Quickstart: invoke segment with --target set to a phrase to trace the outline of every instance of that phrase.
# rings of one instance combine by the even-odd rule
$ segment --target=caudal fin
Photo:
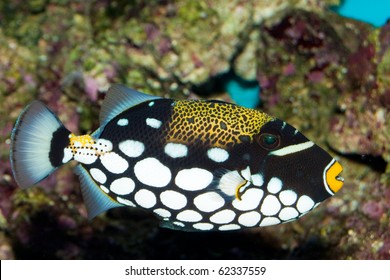
[[[64,154],[64,149],[69,143],[69,137],[70,131],[67,130],[53,112],[42,103],[38,101],[34,101],[26,107],[20,115],[12,132],[11,143],[10,160],[14,177],[18,185],[22,188],[27,188],[39,182],[45,178],[57,168],[63,164]]]

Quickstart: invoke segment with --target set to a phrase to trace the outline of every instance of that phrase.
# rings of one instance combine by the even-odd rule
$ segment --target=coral
[[[261,86],[264,105],[271,113],[293,124],[323,147],[330,147],[344,166],[345,185],[340,193],[324,205],[325,211],[331,216],[329,225],[325,225],[321,235],[329,244],[337,244],[337,258],[364,258],[377,259],[390,258],[387,250],[389,234],[388,227],[390,214],[387,194],[390,185],[389,160],[390,127],[387,121],[390,117],[388,97],[390,71],[387,58],[388,48],[388,24],[377,30],[370,26],[340,18],[331,13],[316,14],[304,11],[292,11],[277,21],[263,26],[265,33],[263,41],[266,48],[259,55],[264,61],[258,72],[258,78]],[[266,50],[272,45],[273,51]],[[273,69],[267,72],[263,69]]]

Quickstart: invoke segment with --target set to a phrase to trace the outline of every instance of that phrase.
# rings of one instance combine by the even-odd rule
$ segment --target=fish
[[[104,98],[99,118],[100,125],[94,133],[78,136],[69,131],[49,108],[38,100],[33,101],[21,112],[12,131],[11,140],[10,160],[15,181],[23,189],[37,184],[61,166],[72,161],[76,161],[75,173],[79,176],[82,195],[90,220],[111,208],[127,206],[143,209],[154,214],[159,218],[161,227],[185,231],[224,231],[275,225],[296,220],[315,208],[321,202],[337,193],[342,187],[344,180],[340,175],[343,169],[340,163],[329,154],[289,124],[258,110],[246,108],[230,103],[214,100],[176,100],[146,94],[116,83],[110,87]]]

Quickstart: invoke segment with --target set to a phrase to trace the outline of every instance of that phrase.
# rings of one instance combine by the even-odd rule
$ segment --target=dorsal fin
[[[75,173],[79,176],[81,184],[81,189],[84,202],[87,208],[88,215],[88,219],[91,220],[96,216],[103,212],[104,212],[112,208],[125,206],[117,202],[116,202],[103,192],[98,185],[94,182],[89,174],[84,167],[78,164],[75,168]]]
[[[102,107],[99,118],[101,127],[103,127],[111,120],[116,116],[129,108],[149,100],[159,99],[162,97],[159,97],[143,93],[119,84],[114,84],[116,85],[111,86],[107,92],[104,100],[102,104]]]

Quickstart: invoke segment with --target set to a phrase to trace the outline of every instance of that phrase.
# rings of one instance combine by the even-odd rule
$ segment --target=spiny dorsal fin
[[[81,189],[84,202],[87,208],[89,221],[93,219],[93,218],[101,213],[106,211],[112,208],[125,206],[113,200],[100,189],[92,179],[88,172],[81,165],[77,165],[75,169],[75,173],[79,176],[81,184]]]
[[[111,86],[106,94],[105,98],[103,102],[102,107],[100,114],[100,122],[102,128],[111,120],[116,116],[129,108],[149,100],[159,99],[162,97],[159,97],[143,93],[119,84],[114,84],[116,85]]]

